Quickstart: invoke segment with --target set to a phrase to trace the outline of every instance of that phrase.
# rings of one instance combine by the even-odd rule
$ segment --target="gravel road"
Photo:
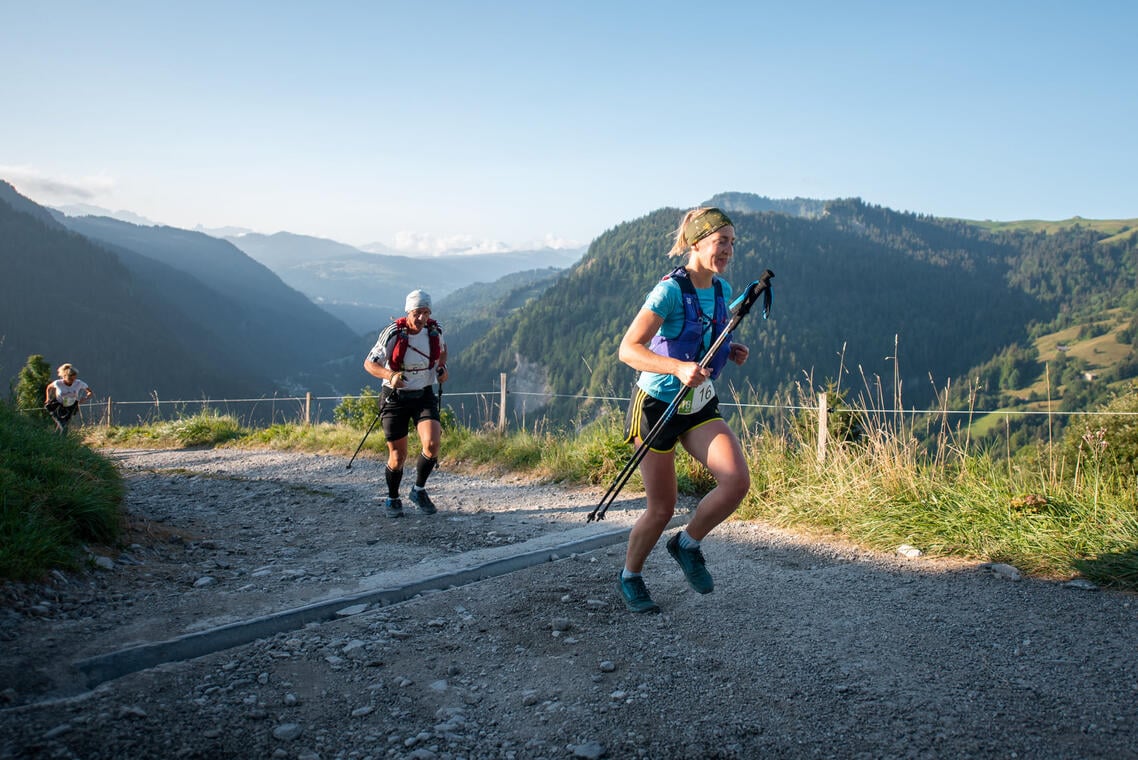
[[[388,520],[377,501],[383,463],[360,459],[348,472],[343,458],[237,450],[109,451],[127,477],[130,530],[122,547],[91,547],[91,569],[42,584],[0,586],[0,758],[463,758],[1138,758],[1138,599],[1132,594],[1097,590],[1087,584],[1020,578],[1008,568],[871,553],[742,522],[727,522],[703,546],[717,589],[706,597],[692,592],[661,545],[649,559],[644,575],[663,613],[637,616],[625,611],[614,586],[623,559],[623,534],[642,506],[642,494],[626,491],[603,523],[584,522],[601,492],[443,469],[430,483],[439,513]],[[140,652],[165,652],[145,668]]]

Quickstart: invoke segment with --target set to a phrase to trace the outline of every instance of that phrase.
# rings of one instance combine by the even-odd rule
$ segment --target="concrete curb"
[[[111,680],[165,663],[190,659],[244,644],[283,632],[300,628],[309,623],[335,619],[342,610],[357,605],[389,606],[425,593],[468,584],[609,546],[626,540],[630,527],[498,559],[391,588],[378,589],[323,601],[197,632],[164,641],[143,644],[73,662],[72,667],[82,675],[89,689]]]

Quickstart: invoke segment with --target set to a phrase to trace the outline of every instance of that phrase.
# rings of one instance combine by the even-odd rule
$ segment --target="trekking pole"
[[[378,411],[373,419],[355,452],[347,465],[346,469],[350,470],[355,459],[373,428],[380,417],[380,413]]]
[[[647,434],[642,437],[641,442],[630,459],[598,504],[587,517],[587,522],[604,519],[605,513],[629,479],[650,448],[651,444],[674,414],[685,394],[690,390],[686,387],[682,387]],[[727,337],[747,314],[760,295],[764,295],[764,319],[769,313],[771,301],[770,281],[774,275],[770,269],[764,271],[760,280],[754,281],[747,289],[732,305],[732,317],[725,329],[720,333],[698,364],[699,368],[705,368],[713,359]]]

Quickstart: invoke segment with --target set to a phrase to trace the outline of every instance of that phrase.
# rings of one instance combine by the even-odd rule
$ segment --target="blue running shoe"
[[[683,549],[679,543],[679,532],[666,542],[666,547],[669,553],[680,566],[690,586],[697,592],[701,594],[711,593],[714,588],[714,583],[710,573],[706,570],[704,557],[700,548],[690,549]]]
[[[410,493],[409,498],[419,509],[423,513],[428,515],[436,513],[436,508],[426,491],[418,486],[412,486]]]
[[[385,503],[387,517],[392,518],[398,518],[403,516],[403,507],[401,499],[388,497]]]
[[[642,577],[639,576],[625,579],[622,574],[618,576],[618,587],[626,606],[630,611],[638,613],[650,613],[659,612],[660,608],[651,598]]]

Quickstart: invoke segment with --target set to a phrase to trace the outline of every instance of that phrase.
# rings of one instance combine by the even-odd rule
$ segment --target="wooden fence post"
[[[311,392],[306,392],[304,414],[304,426],[311,426],[311,408],[312,396]]]
[[[505,432],[506,426],[506,406],[507,384],[507,373],[500,373],[500,405],[498,426],[499,432]]]
[[[822,391],[819,395],[818,420],[818,426],[817,461],[822,464],[825,461],[828,438],[828,416],[827,393]]]
[[[112,398],[108,395],[106,402],[106,413],[105,415],[104,426],[108,428],[112,426],[112,413],[113,409],[112,404]]]

